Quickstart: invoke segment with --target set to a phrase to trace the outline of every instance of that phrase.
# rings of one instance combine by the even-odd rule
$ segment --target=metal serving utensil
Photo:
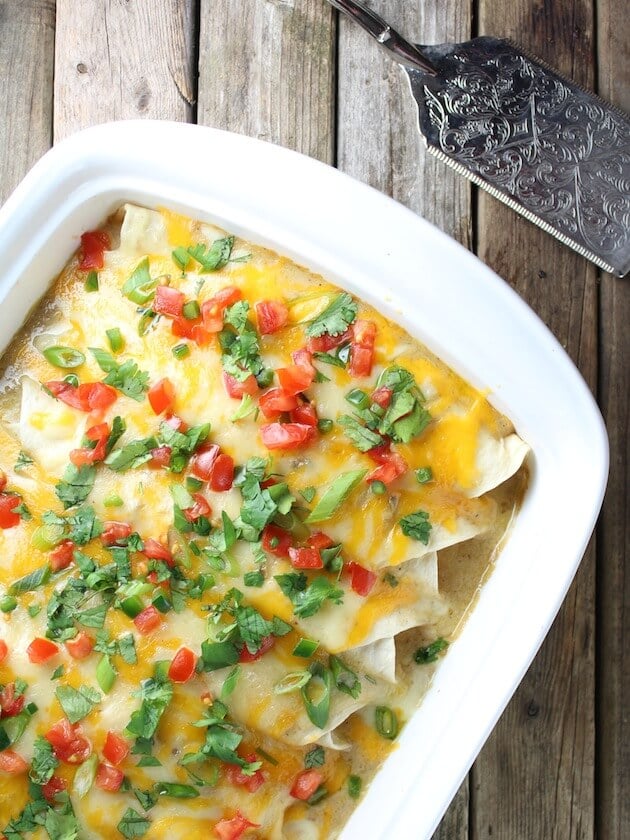
[[[375,13],[357,0],[329,0],[330,4],[360,24],[405,70],[418,110],[419,128],[431,153],[598,266],[621,277],[630,271],[630,116],[558,74],[545,63],[506,40],[483,36],[463,43],[432,46],[412,45]]]

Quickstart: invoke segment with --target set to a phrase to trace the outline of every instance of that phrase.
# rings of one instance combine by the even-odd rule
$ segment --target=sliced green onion
[[[368,407],[370,400],[367,393],[360,389],[352,389],[345,397],[346,401],[360,409],[364,409]]]
[[[145,336],[156,321],[157,313],[150,308],[149,308],[144,311],[140,310],[142,313],[138,325],[138,334],[141,338]]]
[[[103,503],[105,507],[120,507],[124,505],[123,499],[117,494],[111,494],[106,497]]]
[[[191,260],[191,258],[186,248],[179,246],[172,251],[172,258],[176,265],[184,272],[188,266]]]
[[[172,348],[172,353],[175,358],[179,359],[183,359],[189,356],[191,351],[189,345],[185,343],[182,343],[177,345]]]
[[[117,673],[112,665],[108,655],[104,655],[98,664],[96,670],[96,678],[100,688],[106,694],[110,692],[116,680]]]
[[[10,595],[6,595],[0,599],[0,611],[4,613],[10,613],[16,608],[18,603],[16,598]]]
[[[278,695],[290,693],[300,690],[311,680],[312,674],[308,671],[298,671],[288,673],[278,682],[274,685],[274,693]]]
[[[240,665],[235,665],[231,670],[224,682],[221,691],[221,699],[224,700],[230,697],[236,687],[240,674]]]
[[[51,575],[51,567],[47,564],[12,583],[9,587],[8,591],[9,595],[15,595],[34,590],[47,583]]]
[[[306,638],[302,638],[298,642],[292,652],[292,655],[303,658],[310,658],[315,652],[319,646],[319,642],[317,641]]]
[[[154,790],[161,796],[166,796],[181,799],[186,799],[195,798],[200,795],[199,790],[194,786],[178,783],[157,782],[154,787]]]
[[[204,641],[201,646],[202,668],[205,671],[213,671],[227,666],[237,664],[240,655],[239,651],[235,645],[228,641],[224,642],[216,642]]]
[[[333,677],[331,671],[318,662],[314,662],[310,667],[311,679],[301,689],[301,694],[307,714],[312,723],[320,729],[324,729],[329,718],[331,694],[333,685]]]
[[[394,740],[399,732],[399,725],[397,717],[391,708],[384,706],[378,706],[375,710],[375,724],[377,732],[383,737],[389,740]]]
[[[63,541],[65,534],[65,526],[58,524],[45,524],[38,527],[33,533],[31,537],[31,543],[34,547],[43,552],[50,551]]]
[[[272,756],[263,749],[259,747],[255,751],[265,760],[274,766],[278,766],[279,762]]]
[[[123,612],[129,617],[133,619],[143,610],[144,606],[143,602],[137,594],[126,598],[122,600],[120,606]]]
[[[337,656],[331,655],[329,659],[329,665],[332,671],[334,681],[337,689],[347,694],[355,699],[357,699],[361,691],[361,683],[356,673],[346,666],[344,662]]]
[[[387,488],[384,482],[379,480],[370,482],[370,488],[373,494],[378,495],[382,495],[387,492]]]
[[[172,603],[164,596],[164,594],[160,593],[153,599],[152,603],[155,608],[160,612],[164,614],[168,613],[173,607]]]
[[[190,494],[182,485],[174,484],[169,487],[174,503],[181,509],[186,510],[193,506],[194,502]]]
[[[193,320],[197,319],[200,315],[201,310],[199,304],[196,300],[192,300],[187,302],[183,305],[182,312],[184,318],[188,320]]]
[[[135,303],[139,305],[143,305],[153,298],[158,281],[157,278],[152,280],[149,269],[149,260],[146,256],[138,265],[122,287],[122,294]]]
[[[350,775],[347,781],[348,791],[348,795],[353,799],[357,799],[360,797],[362,788],[362,780],[360,776],[354,775]]]
[[[125,341],[119,328],[106,329],[106,333],[112,352],[117,353],[123,350],[125,346]]]
[[[30,617],[33,618],[37,616],[41,611],[42,607],[39,603],[28,606],[27,611]]]
[[[316,494],[316,488],[313,486],[307,486],[300,492],[303,497],[306,501],[309,505],[313,500]]]
[[[98,755],[94,752],[89,758],[80,765],[75,774],[73,782],[73,791],[79,798],[83,798],[89,791],[93,785],[97,770],[98,764]]]
[[[326,418],[320,418],[317,423],[317,428],[321,434],[325,434],[329,433],[332,429],[334,425],[333,420]]]
[[[347,498],[356,485],[360,482],[367,473],[367,469],[360,469],[347,472],[340,475],[334,480],[324,493],[313,510],[305,520],[308,523],[318,523],[326,520],[332,517]]]
[[[420,468],[415,471],[416,478],[419,484],[423,484],[429,482],[433,479],[433,475],[431,467],[427,466],[427,467]]]
[[[186,488],[190,493],[196,492],[202,489],[203,485],[203,481],[192,476],[188,476],[186,479]]]
[[[46,348],[43,352],[44,356],[49,363],[59,368],[66,369],[74,369],[85,363],[85,357],[83,353],[73,348],[59,345]]]
[[[328,796],[328,791],[324,785],[320,785],[312,795],[306,800],[309,805],[314,805],[318,803],[324,799]]]
[[[63,379],[63,381],[75,388],[79,386],[79,381],[78,377],[74,374],[67,374]]]
[[[98,274],[94,269],[88,273],[84,286],[86,292],[95,292],[99,290],[99,279]]]

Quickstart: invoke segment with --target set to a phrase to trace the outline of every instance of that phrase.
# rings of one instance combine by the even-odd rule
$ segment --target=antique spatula
[[[464,43],[427,46],[410,44],[375,13],[356,0],[328,0],[331,4],[364,27],[405,69],[419,113],[419,127],[430,152],[481,187],[603,269],[622,277],[630,270],[630,117],[593,94],[585,91],[509,41],[483,36]]]

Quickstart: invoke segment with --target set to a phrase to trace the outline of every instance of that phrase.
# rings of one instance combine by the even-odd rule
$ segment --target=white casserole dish
[[[363,298],[410,331],[475,386],[489,389],[496,408],[508,415],[532,449],[531,484],[509,540],[464,629],[439,668],[430,691],[342,834],[342,838],[425,838],[429,837],[543,640],[577,569],[601,506],[607,476],[608,446],[602,418],[582,378],[554,337],[517,295],[481,262],[441,232],[394,201],[325,165],[275,146],[228,133],[187,125],[145,121],[116,123],[89,129],[61,143],[37,164],[0,211],[0,251],[4,256],[0,277],[0,353],[76,247],[82,231],[94,227],[126,200],[154,208],[163,205],[219,226],[287,255]]]

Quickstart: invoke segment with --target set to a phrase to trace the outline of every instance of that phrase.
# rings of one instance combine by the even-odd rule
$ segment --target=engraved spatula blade
[[[630,117],[557,73],[550,67],[508,41],[484,36],[461,44],[426,46],[411,44],[360,1],[354,0],[328,0],[334,6],[362,25],[405,69],[418,110],[419,127],[430,152],[598,266],[621,277],[630,271]]]

